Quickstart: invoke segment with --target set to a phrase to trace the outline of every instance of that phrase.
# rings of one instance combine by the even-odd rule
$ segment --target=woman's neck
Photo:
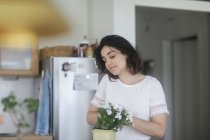
[[[126,84],[130,85],[135,84],[141,81],[145,78],[145,77],[146,76],[140,73],[134,74],[134,75],[128,72],[126,73],[122,73],[124,74],[119,75],[119,78],[121,81],[122,82],[125,84]]]

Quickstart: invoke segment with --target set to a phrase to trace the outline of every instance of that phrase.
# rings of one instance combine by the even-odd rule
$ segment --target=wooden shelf
[[[23,140],[53,140],[53,136],[47,136],[33,135],[25,135],[20,139]],[[17,140],[17,137],[12,137],[14,136],[8,137],[4,136],[0,136],[0,140]]]

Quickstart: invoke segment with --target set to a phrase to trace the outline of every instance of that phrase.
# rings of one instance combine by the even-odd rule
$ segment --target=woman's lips
[[[116,67],[117,66],[111,66],[110,68],[109,66],[109,71],[113,71]]]

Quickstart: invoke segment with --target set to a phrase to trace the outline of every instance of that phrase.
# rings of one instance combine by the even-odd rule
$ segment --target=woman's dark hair
[[[102,73],[106,73],[108,74],[110,78],[116,79],[119,77],[116,75],[114,75],[107,70],[105,64],[103,60],[102,61],[101,51],[104,46],[109,46],[114,48],[118,50],[123,54],[127,56],[126,62],[128,68],[131,73],[132,74],[136,74],[142,70],[142,59],[132,45],[124,38],[120,36],[116,35],[110,35],[103,37],[98,47],[95,49],[94,54],[94,55],[96,59],[96,63],[98,67],[98,68]]]

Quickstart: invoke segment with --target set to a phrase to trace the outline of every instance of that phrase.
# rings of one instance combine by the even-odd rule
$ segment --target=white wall
[[[17,96],[17,98],[21,100],[27,98],[34,97],[34,86],[33,88],[34,83],[33,79],[29,78],[25,78],[7,77],[0,77],[0,100],[4,97],[10,95],[8,94],[12,91],[14,91]],[[2,125],[0,125],[0,133],[15,133],[16,131],[14,124],[13,124],[10,116],[6,113],[2,111],[2,105],[0,105],[0,115],[1,113],[4,117],[4,121]],[[30,132],[32,132],[34,128],[34,115],[29,115],[31,116],[26,116],[31,127],[30,128],[25,130],[25,131]]]
[[[135,5],[141,6],[152,7],[170,8],[175,9],[192,10],[195,11],[210,11],[209,7],[210,5],[210,3],[205,1],[195,0],[161,0],[161,2],[156,0],[135,0]]]
[[[114,0],[114,29],[113,33],[120,35],[124,37],[130,41],[134,46],[135,48],[135,4],[133,0]]]
[[[68,45],[74,45],[77,47],[79,43],[83,38],[84,35],[88,35],[91,41],[97,38],[100,40],[102,37],[108,34],[118,34],[123,36],[128,39],[131,43],[136,44],[135,37],[135,6],[144,6],[172,8],[193,10],[204,11],[210,11],[209,6],[210,6],[209,2],[184,0],[176,1],[178,0],[161,0],[161,2],[156,0],[97,0],[51,0],[51,1],[68,22],[71,28],[71,32],[58,36],[53,37],[55,38],[40,38],[40,48],[47,46],[63,45],[67,44]]]
[[[107,36],[105,35],[112,34],[113,32],[113,25],[114,21],[113,12],[113,0],[88,0],[88,10],[89,8],[88,15],[88,35],[90,42],[94,42],[97,38],[99,42],[100,41],[102,37]]]

